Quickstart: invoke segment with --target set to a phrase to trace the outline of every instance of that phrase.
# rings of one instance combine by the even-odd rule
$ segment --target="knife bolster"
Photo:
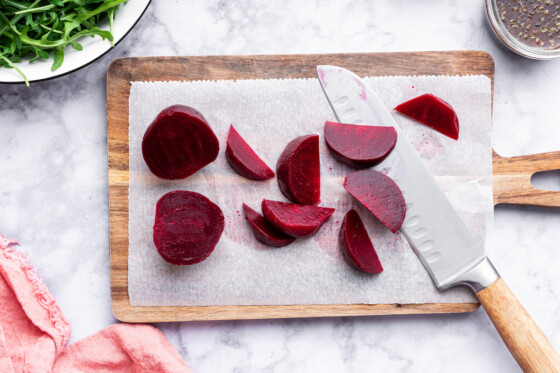
[[[476,293],[488,287],[500,278],[499,274],[488,258],[484,256],[484,259],[467,271],[458,276],[448,287],[458,285],[465,285],[471,288]]]

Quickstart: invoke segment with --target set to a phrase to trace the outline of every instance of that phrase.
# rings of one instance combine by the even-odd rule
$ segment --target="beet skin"
[[[404,198],[400,189],[389,177],[377,171],[368,169],[354,172],[347,176],[344,183],[344,188],[380,220],[390,231],[394,233],[400,229],[406,214],[406,207]]]
[[[291,201],[299,204],[310,205],[317,205],[320,201],[320,170],[319,147],[319,135],[308,135],[299,137],[293,140],[286,146],[277,163],[276,170],[279,187],[282,193]]]
[[[335,159],[351,167],[358,168],[367,168],[375,165],[384,159],[393,149],[396,143],[397,137],[397,133],[393,127],[346,124],[327,121],[324,128],[325,140],[328,148]]]
[[[296,238],[289,236],[278,230],[273,226],[261,215],[245,204],[242,204],[246,219],[250,225],[255,236],[258,241],[266,245],[274,247],[282,247],[291,244]]]
[[[255,180],[265,180],[274,177],[274,173],[254,151],[231,125],[229,131],[227,142],[226,154],[226,158],[231,167],[240,175],[248,179]]]
[[[426,125],[451,138],[457,141],[459,134],[459,122],[455,111],[450,104],[438,97],[431,94],[425,94],[420,96],[399,105],[394,109]]]
[[[144,159],[150,170],[156,176],[163,179],[181,179],[186,178],[215,160],[219,151],[219,144],[216,136],[201,113],[193,108],[182,105],[175,105],[162,110],[146,130],[142,143],[142,151]]]
[[[224,217],[220,208],[206,197],[198,193],[187,191],[174,191],[163,195],[157,203],[155,221],[153,229],[153,240],[158,252],[165,261],[175,265],[188,265],[198,263],[209,257],[219,240],[224,228]]]
[[[344,258],[351,266],[363,272],[375,274],[382,272],[383,269],[377,254],[359,215],[356,210],[352,209],[346,215],[343,221],[339,235],[339,245]]]
[[[279,230],[292,237],[309,237],[315,234],[328,219],[334,213],[335,209],[322,207],[294,204],[268,200],[264,199],[262,203],[262,211],[267,221]]]

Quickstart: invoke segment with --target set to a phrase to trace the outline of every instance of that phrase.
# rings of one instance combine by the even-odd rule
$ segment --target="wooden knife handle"
[[[500,278],[486,288],[476,293],[478,298],[513,356],[523,371],[539,373],[548,372],[560,372],[560,357],[544,334],[514,295],[504,281]]]

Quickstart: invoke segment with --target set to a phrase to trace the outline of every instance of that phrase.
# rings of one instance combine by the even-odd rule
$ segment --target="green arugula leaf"
[[[13,0],[0,0],[0,68],[13,68],[28,82],[26,77],[16,64],[26,59],[31,62],[53,58],[52,72],[61,67],[64,60],[65,48],[69,46],[78,51],[84,49],[78,40],[84,36],[97,37],[113,42],[114,17],[120,5],[129,0],[29,0],[25,1]],[[101,30],[100,25],[108,25],[109,30]]]
[[[53,71],[57,70],[62,64],[64,59],[64,52],[63,48],[59,47],[55,49],[54,54],[54,61],[52,66],[51,69]]]

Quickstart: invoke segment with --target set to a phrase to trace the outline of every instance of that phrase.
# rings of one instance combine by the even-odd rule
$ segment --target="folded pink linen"
[[[160,331],[152,326],[143,324],[115,324],[66,348],[71,332],[71,328],[54,299],[43,282],[36,275],[26,256],[15,249],[16,241],[6,239],[0,235],[0,373],[41,372],[191,372],[177,351]]]

